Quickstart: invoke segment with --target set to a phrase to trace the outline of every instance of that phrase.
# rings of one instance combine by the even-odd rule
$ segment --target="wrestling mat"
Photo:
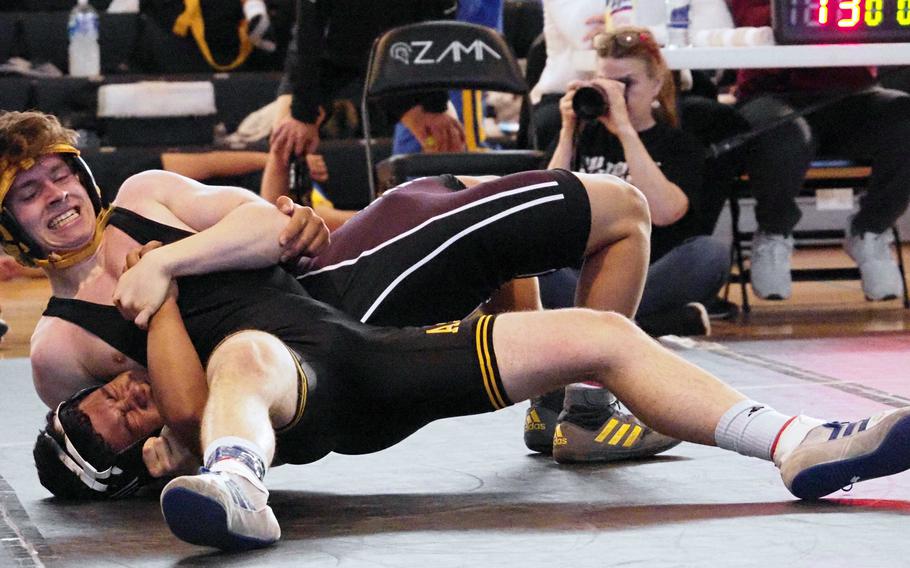
[[[149,566],[373,566],[377,567],[598,566],[820,566],[881,567],[910,565],[910,540],[903,535],[910,520],[910,473],[864,483],[817,503],[799,503],[785,490],[772,464],[710,448],[684,443],[662,456],[641,462],[594,466],[562,466],[526,450],[521,440],[525,403],[495,414],[436,422],[397,446],[372,456],[331,456],[312,465],[277,467],[268,473],[273,507],[283,529],[283,540],[269,549],[234,555],[188,545],[171,536],[163,523],[155,497],[111,503],[65,503],[52,500],[36,479],[30,452],[45,411],[32,389],[27,359],[1,360],[0,432],[0,566],[144,567]],[[748,395],[790,413],[803,412],[825,418],[856,419],[890,407],[910,404],[910,336],[893,334],[851,338],[713,343],[678,340],[672,346],[684,357],[712,371]]]

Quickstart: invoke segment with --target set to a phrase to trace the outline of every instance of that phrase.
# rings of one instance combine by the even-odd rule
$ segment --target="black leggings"
[[[872,163],[872,176],[868,189],[860,199],[860,210],[853,221],[853,232],[882,233],[895,222],[906,209],[910,200],[910,162],[907,157],[910,134],[910,95],[901,91],[874,88],[845,98],[810,114],[786,123],[759,137],[749,146],[745,156],[745,166],[750,178],[750,187],[757,201],[756,215],[760,228],[766,233],[789,234],[800,218],[800,212],[795,203],[811,160],[818,154],[868,161]],[[755,128],[819,100],[807,97],[762,96],[747,101],[739,109]]]

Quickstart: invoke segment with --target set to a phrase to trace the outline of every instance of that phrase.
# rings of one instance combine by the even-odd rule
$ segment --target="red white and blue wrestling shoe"
[[[161,507],[166,523],[175,536],[191,544],[214,547],[223,550],[234,551],[265,547],[274,543],[280,538],[281,530],[272,510],[265,502],[268,494],[263,485],[262,489],[263,495],[255,495],[262,504],[257,506],[244,488],[246,479],[238,475],[224,472],[206,472],[196,475],[178,477],[167,484],[161,494]]]
[[[884,412],[875,416],[854,422],[830,422],[813,428],[799,445],[787,454],[775,459],[785,485],[793,495],[801,499],[817,499],[861,481],[894,474],[910,469],[910,407]]]

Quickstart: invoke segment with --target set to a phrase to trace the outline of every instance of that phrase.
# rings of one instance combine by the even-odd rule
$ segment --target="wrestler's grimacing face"
[[[152,394],[146,371],[134,371],[120,374],[104,386],[90,393],[79,404],[80,409],[89,417],[96,432],[117,452],[121,451],[145,439],[164,425]]]
[[[4,206],[8,208],[22,228],[47,252],[62,252],[81,249],[93,237],[96,220],[95,212],[86,190],[65,161],[58,155],[48,155],[40,158],[33,167],[17,175],[4,201]]]

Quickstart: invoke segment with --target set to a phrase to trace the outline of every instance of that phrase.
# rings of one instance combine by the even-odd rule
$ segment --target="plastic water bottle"
[[[667,14],[667,45],[671,47],[682,47],[690,45],[689,31],[690,21],[689,17],[690,5],[690,0],[666,0]]]
[[[633,5],[632,0],[606,0],[606,7],[605,30],[611,31],[624,26],[629,26],[634,23],[633,12]]]
[[[98,12],[85,0],[78,0],[77,4],[70,13],[68,24],[68,30],[69,46],[68,50],[69,62],[69,75],[74,76],[95,76],[100,75],[99,20]]]

